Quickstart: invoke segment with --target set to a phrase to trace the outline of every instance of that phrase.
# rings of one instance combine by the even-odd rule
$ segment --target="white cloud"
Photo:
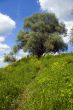
[[[16,56],[17,60],[18,60],[24,57],[28,57],[26,56],[29,55],[29,53],[27,52],[25,52],[21,49],[17,54]]]
[[[69,43],[70,40],[71,30],[73,26],[73,21],[64,21],[65,24],[68,31],[67,30],[67,35],[68,36],[64,37],[63,38],[65,42],[65,43]]]
[[[0,51],[2,51],[6,49],[7,49],[11,48],[6,44],[5,43],[6,36],[10,33],[11,33],[11,31],[15,28],[16,24],[14,20],[13,20],[7,15],[0,13]]]
[[[2,36],[0,36],[0,43],[4,42],[5,40],[6,39]]]
[[[16,24],[14,20],[13,20],[8,16],[1,13],[0,14],[0,35],[5,35],[5,36],[11,32],[15,27]]]
[[[11,48],[6,44],[0,43],[0,51],[7,49]]]
[[[67,29],[68,29],[68,36],[64,38],[64,40],[67,44],[69,42],[70,36],[69,38],[70,34],[70,31],[73,25],[73,16],[72,12],[73,8],[73,0],[38,0],[38,2],[40,5],[42,11],[52,12],[56,14],[56,15],[59,19],[60,21],[64,21],[65,24]]]
[[[69,12],[70,14],[73,7],[73,0],[38,0],[38,1],[40,4],[41,9],[45,11],[51,11],[55,13],[58,17],[64,17],[64,16],[69,14]]]
[[[14,20],[11,19],[13,18],[11,18],[7,15],[0,13],[0,52],[6,49],[7,49],[11,48],[5,43],[6,36],[11,33],[14,28],[15,28],[16,24]]]
[[[64,21],[65,24],[68,30],[68,33],[69,35],[71,30],[69,29],[73,27],[73,21]]]
[[[7,43],[6,45],[5,39],[6,41],[6,37],[10,34],[11,34],[12,30],[16,27],[16,23],[15,22],[12,18],[7,15],[0,13],[0,67],[5,65],[7,64],[3,62],[4,56],[5,53],[9,53],[11,48],[10,47]]]

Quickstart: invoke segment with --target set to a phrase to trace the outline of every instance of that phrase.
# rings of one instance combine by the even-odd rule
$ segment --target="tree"
[[[19,49],[17,45],[15,45],[12,49],[13,54],[16,54],[17,53]]]
[[[10,53],[9,54],[5,54],[4,58],[4,62],[6,62],[11,63],[16,61],[16,55],[19,49],[17,45],[13,46],[13,47]]]
[[[49,51],[57,51],[65,49],[67,45],[64,42],[61,36],[59,35],[62,35],[66,33],[65,25],[63,23],[59,23],[58,19],[56,18],[55,14],[51,13],[38,13],[40,14],[35,14],[30,17],[25,19],[24,26],[24,31],[20,31],[17,37],[17,44],[19,48],[20,49],[24,49],[25,52],[25,50],[31,52],[32,52],[33,55],[37,55],[39,57],[45,52],[48,50]],[[57,33],[59,34],[56,34]]]
[[[11,51],[9,54],[5,54],[4,58],[4,62],[6,62],[11,63],[16,61],[16,59]]]
[[[50,36],[49,37],[45,44],[47,50],[45,51],[48,51],[59,52],[60,50],[63,51],[67,50],[68,48],[67,44],[65,43],[64,42],[61,36],[61,35],[58,34],[60,33],[55,33]]]

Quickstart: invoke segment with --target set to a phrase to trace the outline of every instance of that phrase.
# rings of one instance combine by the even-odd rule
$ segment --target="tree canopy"
[[[18,36],[17,37],[17,45],[18,49],[24,49],[22,50],[32,52],[33,55],[37,55],[39,58],[44,52],[48,51],[52,51],[54,52],[62,50],[67,49],[67,45],[64,42],[61,36],[62,35],[66,33],[65,25],[64,24],[59,22],[54,13],[37,13],[39,14],[35,14],[30,17],[26,18],[24,22],[24,30],[19,32]]]

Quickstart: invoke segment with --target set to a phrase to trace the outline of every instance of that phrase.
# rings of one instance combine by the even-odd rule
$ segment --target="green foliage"
[[[51,51],[56,52],[61,50],[64,51],[62,50],[67,50],[68,47],[66,43],[65,44],[62,38],[58,33],[55,33],[49,36],[49,37],[45,43],[45,44],[47,51]]]
[[[15,55],[17,53],[19,49],[17,45],[15,45],[12,49],[12,51]]]
[[[20,31],[17,36],[17,43],[18,49],[20,49],[24,47],[29,39],[29,35],[28,32],[26,32]]]
[[[33,55],[37,55],[39,57],[44,53],[46,49],[44,45],[44,41],[45,43],[46,41],[47,36],[45,34],[43,37],[43,34],[38,32],[37,33],[33,32],[31,34],[31,38],[30,39],[27,43],[26,45],[26,49],[32,50],[30,51],[33,52]]]
[[[30,17],[25,19],[24,26],[24,27],[27,31],[27,33],[29,29],[29,31],[40,32],[52,33],[55,32],[63,33],[67,30],[65,30],[65,25],[63,23],[59,23],[59,22],[54,13],[37,13],[39,14],[35,14]]]
[[[18,41],[17,43],[18,47],[24,50],[25,52],[25,50],[30,52],[34,55],[37,55],[39,58],[45,51],[46,53],[46,50],[56,51],[65,49],[66,44],[65,44],[63,40],[60,36],[61,33],[61,35],[66,33],[65,25],[63,23],[59,23],[58,19],[56,18],[55,14],[51,13],[38,13],[40,14],[35,14],[30,17],[25,19],[24,26],[24,31],[20,31],[17,37],[17,41]],[[50,40],[52,39],[48,38],[51,36],[58,36],[54,39],[53,40],[52,44]],[[60,42],[61,46],[59,44]],[[59,34],[54,34],[57,33]],[[46,43],[46,47],[45,45]],[[57,46],[57,50],[56,48]],[[55,40],[56,39],[58,40]]]
[[[0,110],[73,110],[73,54],[64,54],[57,56],[53,56],[49,55],[45,57],[41,57],[39,60],[35,57],[24,58],[15,63],[12,64],[3,69],[0,69]]]

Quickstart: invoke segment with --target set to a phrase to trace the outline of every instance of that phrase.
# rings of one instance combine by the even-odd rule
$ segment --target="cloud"
[[[16,24],[14,20],[11,19],[13,18],[11,18],[7,15],[0,13],[0,51],[11,48],[5,43],[6,36],[8,36],[16,26]]]
[[[7,49],[11,48],[6,44],[4,44],[0,43],[0,51]]]
[[[0,43],[5,41],[5,38],[2,36],[0,36]]]
[[[6,36],[8,34],[15,28],[16,24],[14,20],[13,20],[8,16],[4,14],[0,13],[0,35],[5,35]]]
[[[67,36],[65,37],[63,37],[63,39],[65,43],[69,43],[70,40],[71,30],[73,26],[73,21],[64,21],[65,24],[68,31],[67,32]]]
[[[13,18],[11,18],[7,15],[0,13],[0,52],[6,49],[7,49],[11,48],[5,43],[6,36],[8,36],[16,26],[16,24],[14,20],[11,19]]]
[[[68,16],[72,17],[70,15],[73,8],[73,0],[38,0],[39,3],[42,10],[46,11],[50,11],[55,13],[57,16],[57,17],[62,18],[64,17],[65,19],[65,16]]]
[[[29,55],[29,52],[24,52],[22,49],[17,53],[16,58],[18,60],[24,57],[28,57],[26,56]]]
[[[52,12],[56,14],[56,15],[59,19],[59,20],[64,22],[68,31],[68,33],[67,37],[64,38],[64,40],[67,44],[69,41],[70,37],[69,37],[70,35],[70,31],[73,25],[73,16],[72,12],[73,8],[73,0],[38,0],[38,2],[40,5],[41,10],[43,11]]]
[[[15,22],[12,18],[7,15],[0,13],[0,67],[5,65],[7,64],[3,62],[4,56],[5,53],[9,53],[11,49],[11,47],[4,41],[6,41],[6,37],[10,34],[11,34],[12,30],[16,27],[16,23]]]

